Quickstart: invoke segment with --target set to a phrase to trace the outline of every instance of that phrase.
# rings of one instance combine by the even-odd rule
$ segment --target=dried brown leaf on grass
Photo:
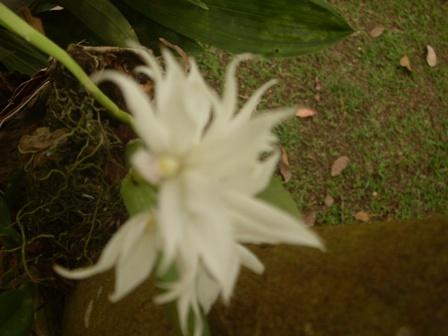
[[[317,113],[317,111],[313,109],[306,107],[299,107],[296,111],[296,116],[300,118],[307,118],[315,116]]]
[[[426,60],[429,66],[431,67],[435,67],[437,64],[437,56],[434,49],[429,45],[427,45],[427,53]]]
[[[400,60],[400,65],[405,68],[410,72],[414,71],[412,69],[411,61],[407,55],[403,55]]]
[[[290,168],[289,159],[286,151],[282,146],[281,148],[281,155],[280,159],[279,166],[280,173],[284,181],[284,182],[288,182],[291,179],[292,175]]]
[[[316,221],[317,216],[317,212],[312,210],[313,211],[306,212],[303,217],[303,221],[305,225],[310,226],[314,226]]]
[[[354,216],[355,219],[359,221],[366,222],[368,222],[370,220],[370,216],[367,212],[363,211],[358,211]]]
[[[373,28],[373,29],[369,31],[369,34],[372,38],[376,38],[382,35],[385,29],[385,27],[381,25],[378,25]]]
[[[334,199],[331,195],[327,194],[324,200],[324,204],[328,207],[331,207],[334,203]]]
[[[341,156],[334,161],[331,168],[331,176],[337,176],[341,174],[343,170],[347,167],[350,160],[347,156]]]

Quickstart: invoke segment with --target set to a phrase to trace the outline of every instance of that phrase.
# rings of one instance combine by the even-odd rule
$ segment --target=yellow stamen
[[[179,161],[174,158],[170,156],[164,156],[159,159],[159,166],[161,174],[164,177],[169,177],[174,175],[178,172],[179,168]]]

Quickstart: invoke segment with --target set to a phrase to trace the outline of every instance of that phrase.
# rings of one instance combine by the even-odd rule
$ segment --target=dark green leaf
[[[352,30],[340,15],[328,4],[321,0],[244,0],[207,0],[208,11],[184,0],[121,0],[153,20],[191,38],[206,42],[234,52],[252,52],[260,54],[285,56],[302,54],[315,51],[332,44],[351,34]]]
[[[13,55],[14,53],[15,52],[2,48],[4,47],[0,47],[0,62],[4,59],[5,59]]]
[[[5,238],[10,241],[16,242],[20,241],[20,237],[18,233],[11,227],[11,218],[7,203],[2,195],[0,195],[0,238]]]
[[[145,46],[151,49],[158,50],[160,47],[160,38],[163,38],[173,44],[180,46],[182,49],[191,54],[196,52],[201,49],[199,45],[196,41],[185,36],[171,29],[165,27],[141,14],[137,11],[122,3],[118,3],[117,6],[126,17],[132,25],[141,43]]]
[[[8,291],[0,294],[0,336],[29,336],[32,328],[34,317],[34,305],[33,303],[34,289],[30,284],[19,289]]]
[[[300,215],[295,202],[292,198],[290,193],[285,189],[279,177],[274,176],[266,189],[260,193],[257,197],[264,201],[281,209],[287,212],[293,216],[293,217],[298,218]]]
[[[106,43],[122,47],[126,47],[128,42],[131,40],[137,41],[138,39],[132,27],[127,20],[115,6],[109,0],[97,0],[93,1],[89,0],[62,0],[61,2],[63,6],[81,21],[100,39]]]
[[[205,9],[203,10],[207,10],[209,9],[208,7],[203,1],[199,0],[184,0],[199,7],[200,8]]]
[[[132,170],[123,180],[121,186],[121,195],[129,215],[132,216],[138,213],[152,209],[156,203],[157,192],[155,188],[144,182],[137,177],[132,175]]]
[[[56,1],[48,0],[34,0],[31,4],[30,8],[33,15],[39,14],[43,12],[49,11],[53,8],[57,6],[58,6],[58,2],[55,0]]]
[[[46,36],[63,48],[67,48],[69,44],[81,42],[86,42],[92,45],[101,45],[101,40],[93,33],[75,16],[66,10],[59,10],[57,11],[48,11],[39,15],[43,23],[46,34]],[[60,28],[64,26],[64,30]]]
[[[18,196],[18,189],[20,185],[25,174],[24,170],[22,169],[14,169],[9,175],[7,181],[4,192],[4,197],[6,204],[10,207],[14,205]]]
[[[0,61],[9,71],[17,71],[25,74],[30,75],[47,66],[47,57],[38,50],[32,46],[26,41],[12,33],[3,29],[0,29],[1,52],[2,54]]]

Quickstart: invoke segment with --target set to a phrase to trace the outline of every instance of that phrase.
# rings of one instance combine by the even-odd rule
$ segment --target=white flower
[[[115,291],[110,297],[111,301],[118,301],[129,293],[149,276],[155,265],[156,259],[158,255],[158,246],[156,225],[155,220],[151,213],[147,212],[131,217],[127,222],[123,224],[106,245],[97,263],[92,266],[73,270],[69,270],[57,265],[54,267],[56,272],[65,277],[73,279],[83,279],[110,269],[115,266]]]
[[[207,312],[220,294],[226,303],[230,299],[241,265],[259,273],[263,272],[263,265],[242,243],[290,243],[322,248],[319,238],[299,220],[257,198],[256,195],[267,187],[279,158],[273,127],[292,114],[289,110],[254,113],[263,93],[275,83],[270,81],[257,90],[238,111],[237,104],[237,84],[235,74],[238,63],[249,57],[243,54],[231,62],[227,69],[223,96],[219,97],[204,81],[192,59],[190,72],[186,74],[172,55],[167,51],[163,52],[166,68],[164,72],[153,56],[141,49],[137,50],[148,66],[140,66],[136,70],[151,77],[155,84],[155,95],[152,102],[133,80],[117,72],[107,70],[98,76],[96,80],[111,80],[120,87],[128,107],[134,116],[134,129],[144,142],[145,148],[138,151],[132,158],[132,165],[143,178],[159,187],[158,204],[154,212],[157,227],[152,232],[145,223],[153,221],[148,214],[132,217],[117,233],[106,247],[98,263],[94,266],[85,270],[65,271],[59,268],[59,273],[69,277],[82,278],[109,268],[116,264],[117,284],[113,298],[121,298],[145,279],[151,271],[158,250],[162,253],[160,271],[164,273],[173,262],[179,274],[179,280],[168,285],[165,293],[156,298],[159,303],[176,300],[182,329],[186,333],[189,310],[192,310],[196,318],[195,336],[202,333],[201,310]]]

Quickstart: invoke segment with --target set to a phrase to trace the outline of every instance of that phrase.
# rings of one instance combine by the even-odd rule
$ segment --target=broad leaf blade
[[[351,34],[352,30],[340,15],[328,4],[321,0],[273,0],[269,1],[261,0],[207,0],[206,4],[209,9],[205,10],[184,0],[121,0],[153,20],[186,36],[235,52],[250,52],[267,55],[290,56],[313,52],[334,43]]]
[[[148,48],[156,50],[160,48],[160,38],[163,38],[171,43],[179,46],[188,53],[191,54],[200,50],[201,48],[197,42],[173,30],[163,26],[138,12],[127,5],[120,3],[116,5],[126,17],[132,25],[141,43]]]
[[[60,10],[56,11],[47,11],[41,14],[40,17],[43,23],[46,34],[46,36],[63,48],[66,49],[70,44],[84,42],[93,45],[97,45],[102,44],[100,39],[91,31],[75,16],[67,10]],[[65,27],[62,31],[61,27]]]
[[[258,198],[270,204],[287,212],[295,218],[299,218],[300,214],[298,210],[295,202],[292,198],[290,193],[285,189],[279,177],[274,176],[266,189],[257,195]]]
[[[184,0],[199,7],[200,8],[205,9],[203,10],[207,10],[209,9],[205,2],[204,2],[200,0]]]
[[[78,18],[99,38],[106,43],[122,47],[126,47],[129,40],[137,41],[138,39],[132,27],[127,20],[115,6],[109,0],[97,0],[93,1],[89,0],[63,0],[61,3],[65,8]]]
[[[31,330],[34,318],[34,309],[33,298],[34,292],[33,287],[30,285],[18,289],[5,292],[0,295],[0,336],[26,336],[30,335]]]
[[[26,41],[12,33],[3,29],[0,29],[1,52],[2,56],[0,60],[9,71],[17,71],[29,75],[33,74],[47,65],[47,57],[38,50],[32,46]]]

